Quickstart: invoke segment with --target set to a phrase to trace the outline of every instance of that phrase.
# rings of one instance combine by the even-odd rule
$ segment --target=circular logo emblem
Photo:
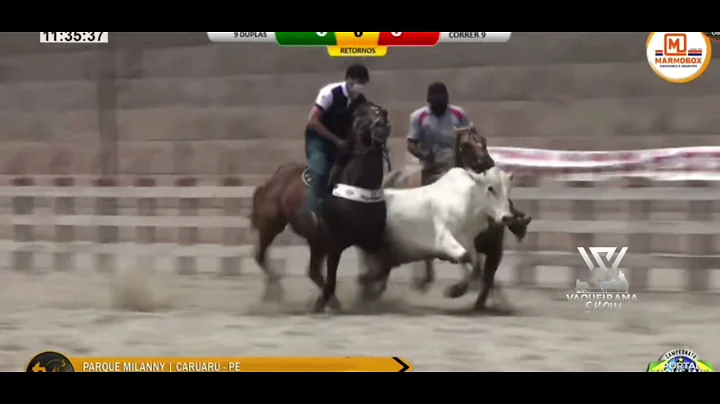
[[[714,372],[713,366],[709,363],[698,359],[698,355],[694,352],[688,349],[677,349],[675,350],[669,351],[659,358],[659,361],[651,362],[648,368],[648,372]]]
[[[712,53],[711,41],[701,32],[651,32],[648,38],[646,46],[647,59],[654,72],[661,78],[671,83],[680,84],[692,82],[701,76],[710,64]]]
[[[68,358],[62,354],[56,352],[48,351],[49,352],[44,352],[37,355],[32,358],[26,367],[26,372],[75,372],[72,364]]]

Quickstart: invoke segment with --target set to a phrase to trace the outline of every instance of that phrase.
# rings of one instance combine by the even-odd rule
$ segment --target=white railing
[[[0,188],[0,231],[12,236],[0,241],[0,256],[7,257],[6,266],[21,271],[51,270],[66,271],[81,266],[109,272],[129,259],[141,260],[147,267],[165,261],[162,266],[183,274],[207,272],[238,276],[249,262],[254,239],[247,219],[253,187],[241,186],[239,181],[222,180],[218,186],[186,178],[176,180],[174,186],[160,186],[152,179],[124,179],[46,178],[13,178]],[[543,286],[543,266],[569,267],[566,286],[573,284],[575,276],[587,271],[575,248],[602,244],[607,235],[622,239],[618,243],[631,247],[624,263],[629,269],[629,279],[635,290],[654,289],[650,273],[659,269],[682,270],[684,279],[676,288],[684,290],[715,290],[716,269],[720,269],[720,256],[715,248],[717,225],[713,222],[714,202],[720,200],[720,190],[710,181],[660,183],[641,178],[625,178],[612,181],[540,182],[538,178],[525,176],[512,193],[518,206],[534,216],[528,237],[508,259],[514,263],[509,279],[518,285]],[[271,250],[277,265],[289,267],[288,273],[304,274],[306,262],[297,253],[305,247],[281,248]],[[686,241],[686,246],[669,253],[654,243],[655,236]],[[671,203],[674,220],[654,220],[654,203]],[[275,246],[300,244],[300,238],[282,236]],[[545,243],[545,239],[560,237],[566,241]],[[605,202],[617,205],[611,210],[602,207]]]

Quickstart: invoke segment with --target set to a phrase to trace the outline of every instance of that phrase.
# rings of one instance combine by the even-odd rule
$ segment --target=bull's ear
[[[515,174],[514,172],[510,172],[508,175],[509,180],[512,181],[514,178]]]

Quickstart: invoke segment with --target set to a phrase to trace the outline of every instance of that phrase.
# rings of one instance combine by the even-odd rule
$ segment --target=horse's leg
[[[489,249],[497,245],[497,237],[500,237],[500,243],[501,247],[504,237],[504,228],[497,229],[491,226],[483,232],[478,235],[474,240],[474,244],[475,250],[478,255],[478,259],[473,267],[472,282],[473,289],[480,290],[481,288],[483,269],[483,262],[485,267],[487,267],[487,263],[480,259],[480,254],[486,254]]]
[[[480,238],[476,239],[476,248],[483,251],[486,256],[484,264],[483,273],[482,289],[473,307],[477,310],[483,310],[486,308],[488,299],[491,291],[493,291],[496,298],[496,306],[505,309],[512,310],[511,306],[504,297],[500,288],[494,285],[496,273],[502,260],[504,251],[504,230],[494,235],[494,238],[489,239],[485,239],[483,244]]]
[[[308,276],[313,283],[321,290],[325,287],[325,281],[322,274],[322,264],[327,252],[321,242],[315,241],[313,242],[308,242],[310,249],[310,259],[308,269]]]
[[[322,264],[328,252],[322,242],[316,241],[308,242],[310,249],[310,260],[308,268],[308,276],[319,289],[321,294],[325,286],[326,282],[322,274]],[[334,309],[339,309],[340,303],[334,296],[329,302],[329,306]]]
[[[373,278],[364,285],[362,297],[364,302],[369,302],[377,300],[381,297],[386,290],[390,274],[393,266],[387,263],[383,262],[381,268],[374,274]]]
[[[341,256],[345,248],[334,246],[330,250],[327,257],[327,279],[321,294],[316,301],[313,310],[314,313],[319,313],[323,312],[327,304],[335,297],[335,293],[337,280],[337,272]],[[341,309],[338,301],[338,306],[336,309]]]
[[[424,271],[421,276],[414,276],[413,281],[413,288],[417,291],[425,294],[428,290],[430,285],[434,282],[435,278],[434,264],[432,259],[428,259],[423,261],[424,267]]]
[[[484,310],[486,307],[487,300],[494,285],[495,275],[503,256],[503,248],[486,251],[486,257],[484,262],[482,287],[474,306],[476,310]]]
[[[282,232],[286,224],[284,219],[276,219],[272,224],[259,226],[257,243],[255,249],[254,258],[259,267],[262,269],[266,276],[265,290],[262,299],[265,301],[282,301],[284,293],[280,281],[281,276],[277,272],[267,261],[267,250],[274,240],[277,235]]]

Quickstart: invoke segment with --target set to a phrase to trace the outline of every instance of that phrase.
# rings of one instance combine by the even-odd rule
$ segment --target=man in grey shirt
[[[464,110],[460,107],[449,103],[449,93],[444,83],[434,82],[428,86],[427,100],[428,104],[414,111],[410,117],[410,126],[407,144],[407,150],[422,162],[421,185],[427,185],[434,182],[452,167],[454,160],[455,135],[454,128],[459,127],[473,127],[472,123]],[[520,237],[524,236],[527,225],[531,219],[522,212],[518,211],[511,202],[511,209],[518,220],[518,224],[523,229],[511,227],[511,231]],[[484,158],[488,168],[493,166],[494,162],[490,156],[486,154]],[[486,139],[481,136],[481,143],[483,148],[487,148]],[[521,232],[523,236],[519,236],[516,230]]]
[[[427,99],[428,105],[422,107],[411,113],[407,148],[410,153],[421,161],[423,166],[422,177],[422,184],[426,185],[435,181],[445,172],[451,168],[455,138],[454,127],[467,127],[472,125],[466,113],[461,107],[449,104],[449,96],[446,86],[440,82],[436,82],[429,85]]]

